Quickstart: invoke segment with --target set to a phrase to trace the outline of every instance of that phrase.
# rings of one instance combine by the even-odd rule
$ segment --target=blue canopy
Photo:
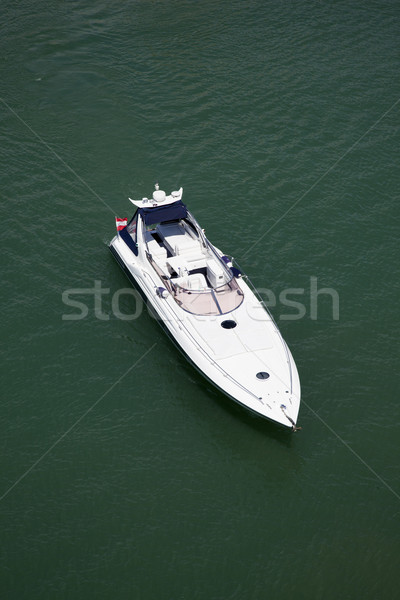
[[[174,203],[163,206],[158,206],[154,208],[139,208],[138,211],[142,217],[146,225],[150,225],[162,222],[182,219],[187,217],[187,209],[180,199]]]
[[[138,250],[136,242],[134,242],[128,230],[128,227],[124,227],[120,232],[119,230],[119,235],[127,245],[134,253],[136,255],[138,255]]]

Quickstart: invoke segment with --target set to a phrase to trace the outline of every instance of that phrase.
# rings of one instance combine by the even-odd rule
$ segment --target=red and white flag
[[[117,232],[118,231],[120,231],[126,227],[127,223],[127,218],[124,219],[115,217],[116,223]]]

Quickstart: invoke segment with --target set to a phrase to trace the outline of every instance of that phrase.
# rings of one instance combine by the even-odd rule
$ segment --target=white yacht
[[[300,402],[300,384],[297,369],[291,353],[269,311],[248,280],[233,263],[233,259],[225,255],[208,240],[200,226],[182,201],[183,188],[168,195],[157,186],[151,199],[129,200],[137,207],[133,217],[125,224],[120,221],[117,234],[110,243],[110,250],[131,281],[150,305],[162,326],[190,362],[222,392],[254,413],[295,430]]]

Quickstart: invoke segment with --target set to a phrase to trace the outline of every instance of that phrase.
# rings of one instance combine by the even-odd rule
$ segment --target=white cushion
[[[173,280],[175,284],[176,284],[185,289],[196,291],[207,289],[207,283],[205,277],[200,273],[194,274],[186,276]]]

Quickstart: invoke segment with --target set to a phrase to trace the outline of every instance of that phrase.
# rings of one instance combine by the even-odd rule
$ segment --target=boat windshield
[[[202,290],[189,289],[178,283],[172,285],[174,298],[181,308],[190,313],[198,315],[220,315],[228,313],[238,308],[243,301],[243,293],[233,277],[229,282],[215,288],[210,288]]]

